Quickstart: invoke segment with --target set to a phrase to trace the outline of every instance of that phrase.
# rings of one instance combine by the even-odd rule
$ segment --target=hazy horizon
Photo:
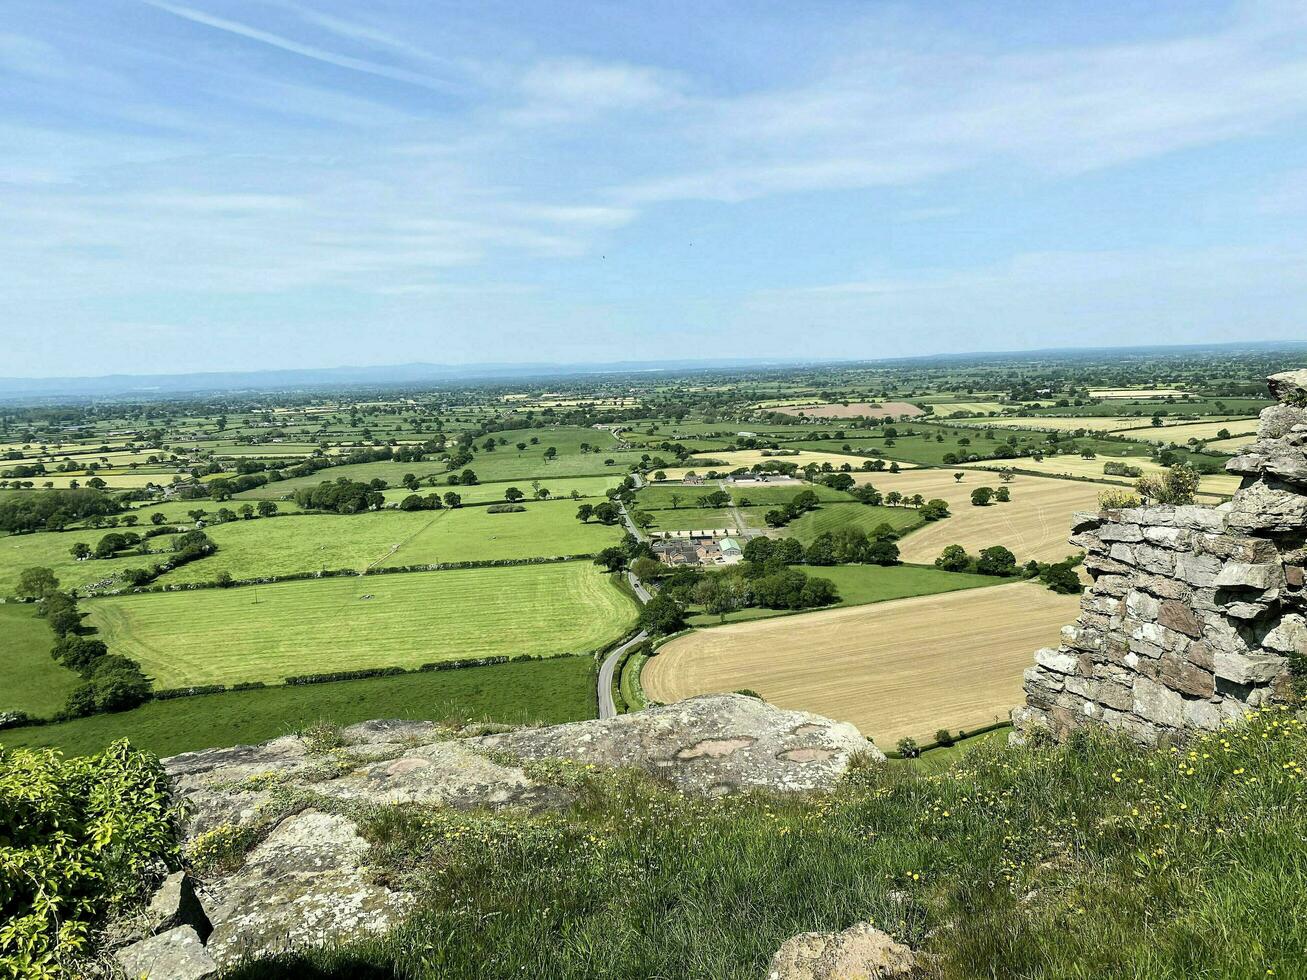
[[[0,34],[0,186],[3,377],[56,377],[282,370],[300,366],[725,359],[846,360],[984,351],[1294,339],[1307,335],[1307,10],[1289,1],[1045,4],[1037,10],[980,3],[661,4],[655,9],[578,4],[348,4],[340,0],[15,0]]]

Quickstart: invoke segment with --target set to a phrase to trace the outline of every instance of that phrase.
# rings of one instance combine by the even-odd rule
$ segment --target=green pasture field
[[[363,570],[373,565],[392,566],[591,554],[620,541],[621,528],[577,521],[573,501],[528,502],[522,512],[490,513],[483,507],[407,512],[391,510],[354,515],[314,514],[231,522],[205,528],[219,549],[215,554],[167,573],[158,580],[162,584],[212,582],[224,570],[237,580],[341,569]]]
[[[44,618],[37,617],[35,604],[0,603],[0,711],[22,711],[36,717],[48,717],[63,707],[68,695],[82,683],[80,676],[58,664],[49,655],[56,638]]]
[[[382,567],[449,562],[593,554],[620,542],[623,530],[620,525],[603,525],[594,521],[582,523],[576,516],[577,504],[570,500],[525,502],[525,511],[493,514],[483,507],[462,508],[437,512],[418,512],[418,516],[433,517],[394,552],[377,563]]]
[[[193,522],[188,513],[194,510],[204,510],[209,520],[221,509],[225,508],[239,514],[242,506],[246,504],[257,506],[258,500],[235,499],[222,502],[216,502],[210,499],[168,501],[154,504],[143,504],[134,508],[128,512],[136,515],[140,519],[135,529],[149,528],[151,519],[154,513],[163,513],[166,523],[189,527]],[[300,507],[292,501],[274,500],[278,508],[277,515],[294,514],[302,512]],[[88,529],[89,534],[95,531]],[[102,531],[111,529],[98,529]]]
[[[130,712],[97,715],[51,725],[0,731],[0,745],[7,747],[55,747],[70,755],[90,754],[121,738],[163,757],[207,748],[256,743],[322,723],[344,726],[376,718],[415,720],[485,720],[511,724],[556,724],[593,718],[597,712],[593,661],[591,657],[564,657],[555,659],[290,687],[277,687],[150,702]]]
[[[504,491],[513,486],[520,490],[529,498],[533,498],[532,479],[479,483],[475,485],[453,487],[442,485],[431,487],[422,484],[416,492],[401,487],[389,489],[385,493],[387,503],[398,503],[413,492],[425,496],[433,492],[444,493],[451,490],[459,494],[464,504],[504,501]],[[608,475],[539,480],[541,487],[550,491],[550,500],[569,498],[574,489],[583,498],[604,498],[606,490],[617,486],[621,481],[623,474],[613,473]]]
[[[114,652],[136,659],[158,688],[250,681],[279,682],[287,675],[395,666],[412,668],[428,662],[501,655],[583,652],[597,649],[624,633],[635,621],[637,606],[588,561],[555,564],[310,580],[235,588],[109,597],[84,602],[88,620]]]
[[[411,472],[425,483],[428,476],[435,476],[443,486],[446,467],[443,462],[433,461],[404,463],[391,461],[360,463],[330,467],[304,477],[297,477],[275,482],[271,482],[236,495],[237,500],[254,499],[279,499],[286,495],[292,495],[297,489],[314,487],[324,482],[334,482],[342,477],[363,483],[378,478],[386,481],[389,486],[399,486],[403,476]]]
[[[894,566],[860,565],[817,566],[795,566],[806,574],[831,580],[839,591],[840,601],[831,607],[860,605],[916,596],[943,593],[1000,584],[1011,580],[967,573],[950,573],[928,566],[903,564]],[[721,616],[700,611],[686,618],[690,626],[711,626],[726,623],[785,615],[790,611],[758,608],[746,608]]]
[[[737,527],[736,519],[732,510],[724,508],[720,509],[695,507],[683,508],[673,510],[652,510],[647,512],[655,519],[649,530],[654,531],[730,529]],[[767,508],[739,508],[747,526],[760,528],[765,527],[764,515]]]
[[[546,435],[541,435],[541,444],[519,453],[512,444],[497,449],[489,454],[480,450],[468,465],[482,482],[523,481],[529,483],[531,479],[538,479],[545,484],[566,477],[615,475],[619,480],[626,475],[631,465],[640,463],[641,453],[632,451],[606,451],[599,453],[565,452],[560,445],[558,458],[545,461],[543,454],[545,447],[555,444],[546,442]],[[607,465],[605,460],[614,460],[613,465]]]
[[[822,534],[850,525],[868,532],[886,522],[896,529],[911,527],[921,522],[917,512],[914,508],[870,506],[859,503],[827,503],[789,523],[782,533],[796,538],[806,546]]]
[[[125,568],[142,567],[159,560],[164,555],[142,555],[129,551],[116,558],[78,561],[72,557],[70,550],[75,543],[82,542],[94,547],[101,537],[113,530],[106,528],[0,536],[0,597],[13,595],[21,572],[28,567],[38,566],[51,568],[63,589],[80,588],[113,576]],[[164,551],[169,550],[171,537],[163,535],[147,541],[148,548]]]
[[[847,492],[834,489],[818,482],[780,485],[761,485],[753,487],[726,485],[735,503],[741,506],[759,506],[769,508],[779,507],[789,503],[797,494],[809,489],[816,494],[819,500],[833,502],[848,502],[852,499]]]

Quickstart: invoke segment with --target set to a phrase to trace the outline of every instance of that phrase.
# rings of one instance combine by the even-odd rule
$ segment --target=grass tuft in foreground
[[[863,765],[834,793],[801,798],[762,794],[714,801],[683,797],[636,773],[567,772],[566,781],[580,789],[581,800],[568,814],[533,817],[396,808],[382,809],[366,827],[383,874],[419,889],[418,911],[397,933],[360,944],[248,967],[239,977],[486,977],[581,978],[674,977],[755,980],[780,942],[798,931],[838,929],[867,919],[922,951],[927,977],[1137,977],[1159,978],[1301,976],[1307,957],[1307,775],[1307,729],[1291,712],[1258,712],[1242,727],[1195,739],[1183,748],[1142,751],[1104,732],[1081,736],[1064,746],[1009,747],[991,742],[965,755],[955,767],[931,774],[900,766]]]

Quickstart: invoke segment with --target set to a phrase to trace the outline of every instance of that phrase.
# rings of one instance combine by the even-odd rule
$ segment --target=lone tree
[[[934,563],[936,567],[942,570],[952,572],[959,572],[967,570],[971,563],[971,558],[962,546],[957,544],[953,544],[945,547],[940,556],[936,558]]]
[[[990,504],[994,496],[994,491],[988,487],[978,487],[971,492],[971,503],[976,506],[986,506]]]
[[[651,633],[666,634],[675,632],[684,627],[684,608],[666,590],[658,593],[642,608],[639,618],[640,625]]]
[[[505,499],[512,504],[524,498],[525,494],[518,487],[510,487],[505,490],[504,495]]]
[[[15,589],[15,594],[22,598],[40,599],[58,590],[59,582],[51,569],[37,566],[24,569],[20,574]]]
[[[583,522],[588,523],[591,518],[594,514],[595,509],[593,505],[586,503],[579,506],[576,515],[577,519]]]

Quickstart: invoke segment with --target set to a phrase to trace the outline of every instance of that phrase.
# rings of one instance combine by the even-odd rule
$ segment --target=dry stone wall
[[[1025,676],[1025,705],[1012,713],[1017,727],[1046,726],[1060,735],[1085,725],[1108,724],[1147,744],[1184,729],[1212,729],[1286,693],[1292,656],[1307,656],[1307,596],[1304,592],[1307,532],[1307,370],[1271,376],[1269,386],[1278,403],[1260,413],[1258,441],[1226,465],[1244,480],[1231,501],[1220,506],[1148,506],[1077,515],[1071,542],[1087,551],[1085,566],[1094,581],[1083,597],[1078,622],[1063,629],[1059,648],[1039,650]]]

